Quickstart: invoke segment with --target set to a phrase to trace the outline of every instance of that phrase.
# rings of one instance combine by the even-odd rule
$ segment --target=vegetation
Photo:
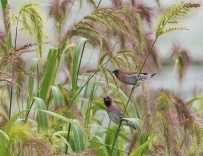
[[[192,106],[196,103],[202,105],[201,93],[189,101],[182,99],[169,88],[154,91],[146,85],[142,85],[142,91],[139,95],[135,94],[126,86],[117,81],[111,71],[115,69],[133,70],[141,72],[161,70],[161,61],[155,47],[156,41],[163,35],[176,30],[188,30],[177,26],[180,18],[188,15],[192,9],[200,8],[200,4],[193,2],[178,2],[162,14],[161,18],[157,22],[156,31],[152,30],[150,36],[143,26],[147,24],[150,29],[152,24],[153,9],[133,0],[129,1],[113,0],[108,9],[100,6],[101,0],[97,2],[90,0],[79,2],[81,9],[87,2],[91,11],[80,20],[66,26],[74,15],[71,14],[76,4],[76,0],[54,0],[48,5],[49,17],[53,19],[54,26],[52,34],[56,38],[53,44],[45,33],[46,20],[44,13],[40,12],[43,5],[31,1],[20,6],[18,13],[14,13],[7,0],[1,1],[5,29],[0,31],[4,34],[0,39],[0,73],[1,77],[0,112],[1,119],[0,124],[0,156],[13,156],[42,155],[50,156],[55,155],[78,155],[119,156],[128,155],[132,156],[147,155],[157,156],[170,155],[196,155],[203,151],[201,116],[202,106],[194,111]],[[117,131],[118,125],[112,124],[106,113],[102,97],[107,94],[111,95],[129,117],[125,119],[134,123],[137,131],[120,124],[121,132]],[[170,59],[174,60],[174,69],[181,83],[190,61],[190,57],[185,49],[181,49],[178,45],[175,45]],[[18,41],[22,32],[32,38],[32,42],[21,46]],[[22,56],[27,53],[37,54],[28,63]],[[92,67],[91,63],[93,53],[97,53],[98,59]],[[87,50],[91,55],[87,64],[82,65],[82,61],[86,58]],[[161,3],[157,0],[157,5],[161,8]],[[44,47],[48,47],[48,54],[46,51]],[[15,34],[11,30],[15,29]]]

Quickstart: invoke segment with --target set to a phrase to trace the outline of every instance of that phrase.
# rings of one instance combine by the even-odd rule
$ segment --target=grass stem
[[[156,37],[151,47],[150,48],[150,49],[141,67],[139,72],[138,77],[139,77],[147,60],[150,54],[151,53],[154,46],[158,38],[159,37]],[[129,102],[133,92],[133,89],[137,83],[137,79],[135,83],[133,86],[130,94],[128,100],[124,109],[124,113],[125,115]]]
[[[110,156],[112,156],[113,151],[116,141],[119,131],[120,128],[123,120],[120,120],[119,126],[116,133],[113,144],[111,149]]]

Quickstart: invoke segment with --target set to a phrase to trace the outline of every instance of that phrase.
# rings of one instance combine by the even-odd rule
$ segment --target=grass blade
[[[149,144],[153,139],[153,136],[149,138],[145,143],[140,146],[129,155],[131,156],[139,156],[142,152]]]
[[[106,147],[103,142],[103,139],[100,137],[96,135],[95,135],[93,139],[90,141],[88,142],[90,142],[92,147],[94,148],[96,153],[100,156],[108,155]]]
[[[6,8],[7,2],[9,1],[5,0],[1,0],[1,5],[2,3],[3,12]]]
[[[7,134],[8,134],[9,131],[11,127],[22,114],[26,111],[28,110],[24,110],[22,111],[21,111],[14,115],[8,122],[4,129],[4,133]],[[0,151],[0,155],[3,156],[7,155],[7,151],[6,148],[7,150],[6,146],[6,142],[8,141],[6,137],[1,137]]]
[[[29,99],[27,103],[30,104],[31,102],[31,98],[33,95],[34,81],[34,74],[36,73],[39,60],[39,58],[33,58],[30,65],[30,71],[31,73],[28,80],[28,97]],[[26,107],[29,108],[29,106]]]
[[[122,118],[123,120],[127,120],[133,123],[135,127],[138,132],[138,134],[141,134],[142,130],[142,121],[140,119],[136,118]]]
[[[8,141],[9,141],[9,137],[6,133],[1,130],[0,129],[0,133],[2,133],[2,134],[7,140]]]
[[[48,123],[47,114],[45,112],[39,111],[38,110],[37,119],[38,127],[38,131],[41,129],[48,129]],[[36,105],[37,103],[37,108],[40,110],[46,110],[46,107],[44,102],[41,98],[35,97],[34,97]]]
[[[45,101],[48,93],[49,87],[50,89],[50,84],[52,84],[54,80],[54,75],[56,70],[57,62],[58,61],[55,61],[58,51],[57,49],[51,49],[50,48],[49,53],[47,57],[46,65],[44,75],[46,76],[43,79],[40,89],[39,93],[39,97],[44,101]]]
[[[195,97],[197,98],[194,98],[188,101],[188,104],[192,104],[194,102],[199,100],[203,100],[203,98]]]
[[[55,105],[56,110],[58,108],[62,105],[62,98],[60,89],[56,86],[51,86],[52,91],[54,99]]]
[[[68,147],[67,155],[68,154],[74,153],[73,152],[73,151],[70,145],[65,138],[61,135],[57,133],[56,133],[53,135],[59,136],[65,143]]]
[[[74,51],[73,61],[72,76],[72,97],[75,97],[77,88],[77,85],[78,73],[80,66],[80,64],[82,57],[81,52],[83,53],[83,51],[81,51],[82,47],[83,46],[84,48],[85,42],[88,40],[85,38],[81,38],[77,41]],[[74,106],[75,105],[75,101],[77,100],[75,100],[72,105]],[[73,111],[72,109],[72,113],[73,115]],[[80,62],[79,61],[80,59]]]
[[[74,136],[75,150],[75,152],[79,152],[84,151],[84,145],[83,136],[81,128],[75,125],[72,125],[72,129]],[[79,124],[79,121],[75,119],[73,121]]]
[[[83,129],[85,128],[83,127],[79,124],[70,119],[56,113],[50,111],[44,110],[38,110],[44,112],[48,114],[58,118],[64,121],[77,126]]]

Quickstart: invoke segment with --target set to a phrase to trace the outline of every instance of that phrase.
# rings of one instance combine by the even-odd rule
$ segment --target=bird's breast
[[[123,117],[123,113],[117,108],[107,108],[106,110],[110,119],[114,122],[114,123],[119,124],[122,117]]]

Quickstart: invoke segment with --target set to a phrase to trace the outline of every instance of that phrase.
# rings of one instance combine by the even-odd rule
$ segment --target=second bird
[[[108,96],[104,96],[103,98],[105,106],[106,106],[106,110],[109,117],[114,123],[119,124],[121,119],[123,118],[127,118],[127,117],[123,112],[113,100],[112,98]],[[136,130],[136,129],[133,123],[127,120],[126,120],[122,121],[123,126],[124,125],[127,125],[131,127]]]
[[[116,77],[122,82],[126,84],[133,85],[136,83],[136,84],[133,89],[134,92],[134,89],[144,83],[150,78],[156,75],[157,73],[150,74],[148,73],[140,73],[140,76],[139,73],[140,72],[129,71],[119,70],[115,70],[111,73],[115,74]],[[139,77],[137,76],[139,75]]]

